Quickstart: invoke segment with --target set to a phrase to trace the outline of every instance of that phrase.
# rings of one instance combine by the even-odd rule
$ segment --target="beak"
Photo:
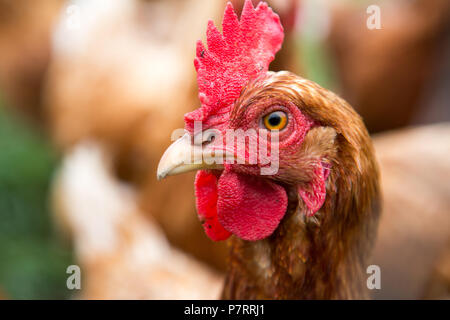
[[[175,175],[191,171],[206,169],[223,169],[223,165],[215,163],[214,158],[211,151],[211,147],[194,144],[190,134],[186,133],[186,134],[174,142],[165,152],[160,160],[157,170],[157,179],[160,180],[171,175]]]

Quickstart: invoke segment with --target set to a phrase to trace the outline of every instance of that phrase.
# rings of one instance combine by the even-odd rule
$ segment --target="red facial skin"
[[[226,125],[229,129],[261,129],[262,118],[269,113],[276,111],[283,111],[289,117],[285,128],[278,132],[269,132],[269,134],[277,134],[279,138],[278,144],[280,164],[279,171],[272,176],[260,176],[261,165],[233,164],[225,164],[225,169],[220,175],[207,171],[199,171],[196,178],[196,193],[198,214],[204,222],[205,233],[213,240],[225,240],[231,233],[243,239],[253,241],[263,239],[271,235],[285,214],[287,207],[287,195],[285,189],[277,183],[277,176],[283,174],[283,164],[295,162],[295,155],[307,133],[314,124],[312,120],[302,114],[298,107],[289,102],[273,101],[269,100],[249,106],[238,118],[231,119]],[[305,203],[308,210],[306,214],[310,216],[317,212],[323,204],[326,196],[325,183],[329,170],[319,163],[314,171],[316,176],[307,189],[298,188],[299,195]],[[242,148],[242,155],[248,156],[248,144],[244,144],[246,148]],[[268,151],[274,149],[269,141]]]
[[[268,156],[270,156],[274,146],[272,145],[271,136],[278,135],[278,143],[276,146],[279,151],[280,170],[283,170],[283,164],[288,164],[293,162],[293,157],[299,148],[309,129],[315,125],[313,121],[301,113],[298,107],[289,101],[276,100],[268,98],[251,105],[240,113],[235,114],[230,120],[229,127],[234,130],[239,129],[246,131],[250,129],[256,130],[261,129],[267,131],[267,142]],[[286,127],[279,131],[271,131],[265,128],[262,124],[262,119],[267,115],[276,111],[282,111],[288,116]],[[260,175],[261,165],[253,166],[249,166],[233,165],[234,169],[243,173]]]
[[[240,22],[231,5],[227,4],[223,24],[223,36],[219,33],[212,23],[208,24],[207,38],[208,50],[199,42],[197,46],[197,57],[194,63],[198,73],[199,96],[202,106],[185,116],[186,130],[194,136],[194,121],[202,122],[202,130],[213,128],[219,130],[225,140],[226,129],[262,129],[262,117],[274,111],[284,111],[288,117],[287,126],[278,132],[269,132],[279,136],[279,171],[272,176],[260,176],[261,164],[225,164],[223,172],[199,171],[196,177],[195,184],[198,215],[203,223],[206,234],[214,241],[224,240],[233,234],[244,240],[254,241],[266,238],[274,232],[286,212],[288,200],[286,190],[279,183],[284,168],[295,160],[295,155],[310,128],[314,125],[313,121],[301,113],[298,107],[288,101],[281,101],[267,98],[245,107],[241,112],[235,102],[239,98],[242,88],[254,79],[266,81],[268,67],[276,52],[280,49],[283,38],[283,30],[278,18],[265,3],[260,3],[255,10],[250,0],[246,0]],[[299,194],[313,215],[321,207],[325,198],[325,172],[318,162],[317,177],[309,188],[299,190]],[[247,160],[250,153],[247,146],[241,150],[233,149],[234,154]],[[225,141],[216,141],[212,144],[218,144],[222,149]],[[267,150],[272,151],[273,147],[270,143]]]

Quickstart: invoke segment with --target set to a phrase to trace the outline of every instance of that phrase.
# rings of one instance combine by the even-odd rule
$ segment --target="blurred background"
[[[226,0],[0,0],[0,298],[13,299],[92,298],[208,298],[217,294],[226,264],[226,244],[211,242],[205,235],[195,213],[192,174],[156,182],[156,169],[160,156],[170,143],[173,130],[184,127],[182,115],[198,106],[195,68],[193,64],[196,40],[205,38],[207,20],[212,18],[219,27]],[[392,268],[386,272],[383,298],[396,298],[406,293],[408,298],[450,297],[450,107],[450,2],[446,0],[269,0],[269,5],[279,14],[285,30],[285,41],[270,70],[289,70],[340,94],[361,114],[374,140],[382,169],[385,209],[374,262],[387,268],[397,259],[400,265],[413,255],[418,265]],[[82,290],[69,290],[66,285],[68,265],[80,265],[82,272]],[[368,29],[367,20],[373,13],[366,11],[370,5],[379,5],[381,29]],[[430,215],[428,220],[411,218],[416,213]],[[241,11],[243,0],[232,0],[236,10]],[[385,249],[384,244],[394,241],[398,244],[390,251]]]

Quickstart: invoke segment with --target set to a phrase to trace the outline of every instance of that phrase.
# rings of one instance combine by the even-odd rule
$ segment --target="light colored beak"
[[[201,145],[194,145],[190,135],[187,133],[170,145],[161,158],[157,170],[157,179],[160,180],[171,175],[175,175],[191,171],[206,169],[223,169],[223,166],[219,164],[213,163],[212,159],[211,152],[205,152],[209,150]]]

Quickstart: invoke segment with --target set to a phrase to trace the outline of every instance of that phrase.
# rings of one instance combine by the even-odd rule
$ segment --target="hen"
[[[225,240],[231,236],[228,272],[222,296],[226,298],[248,299],[253,298],[360,298],[366,296],[366,280],[364,276],[379,216],[379,193],[378,170],[371,141],[362,120],[344,100],[314,83],[288,72],[269,73],[268,67],[283,42],[283,30],[278,17],[264,2],[255,7],[247,0],[239,20],[231,4],[226,5],[222,35],[210,21],[207,32],[207,49],[199,41],[195,62],[201,107],[185,115],[185,135],[171,145],[161,159],[157,174],[159,179],[188,171],[198,170],[195,181],[197,211],[207,235],[214,240]]]

